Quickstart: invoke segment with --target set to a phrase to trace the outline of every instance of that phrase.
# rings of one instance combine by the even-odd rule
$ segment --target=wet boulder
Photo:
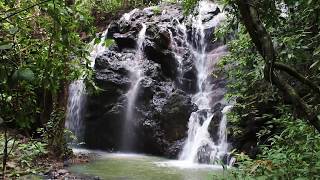
[[[166,147],[165,153],[166,157],[173,159],[177,159],[179,155],[179,154],[182,150],[185,142],[185,139],[180,139],[182,140],[178,140],[173,143],[171,143],[168,147],[167,149]]]
[[[181,88],[185,91],[189,93],[195,93],[197,90],[197,71],[195,66],[193,62],[194,62],[194,57],[189,53],[184,56],[183,57],[184,60],[182,66],[182,73],[181,84]]]
[[[125,48],[134,49],[136,46],[136,39],[133,33],[134,33],[134,31],[130,31],[124,34],[117,33],[113,34],[113,37],[117,45],[120,49],[127,49]]]
[[[147,41],[146,43],[145,50],[146,56],[150,59],[161,65],[162,70],[165,76],[167,76],[171,78],[171,79],[175,79],[175,78],[177,74],[177,69],[175,68],[177,65],[176,59],[175,59],[173,53],[167,50],[161,51],[155,43],[150,41]]]
[[[196,111],[196,105],[191,102],[191,98],[184,92],[180,90],[175,90],[170,96],[167,100],[163,107],[159,117],[161,129],[162,129],[165,135],[165,139],[169,141],[170,142],[174,142],[185,137],[185,133],[186,133],[188,128],[187,126],[189,118],[192,112]]]
[[[217,151],[208,145],[203,145],[205,146],[200,147],[200,149],[197,154],[198,162],[200,163],[207,164],[214,163],[209,161],[212,159],[211,154],[212,151]]]
[[[116,33],[119,33],[120,31],[118,23],[116,21],[112,21],[109,26],[107,34],[106,33],[107,38],[111,38],[110,39],[114,37],[112,36]]]

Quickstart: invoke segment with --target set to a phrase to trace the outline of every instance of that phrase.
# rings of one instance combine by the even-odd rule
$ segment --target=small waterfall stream
[[[169,29],[168,29],[171,41],[170,42],[170,46],[173,51],[174,56],[178,63],[177,72],[177,80],[180,85],[182,83],[182,79],[183,63],[182,65],[183,58],[180,51],[181,51],[180,48],[181,48],[178,44],[177,40],[176,39],[173,35],[172,31]],[[185,34],[183,32],[183,38]],[[180,21],[174,20],[178,22]]]
[[[84,80],[79,80],[72,82],[69,86],[69,93],[67,109],[67,116],[65,126],[68,129],[77,137],[77,142],[81,141],[82,140],[83,124],[82,117],[83,119],[83,110],[85,102],[85,85],[83,81]]]
[[[225,54],[224,46],[217,47],[211,54],[213,53],[215,57],[210,59],[206,51],[207,45],[206,32],[205,34],[204,16],[210,10],[214,9],[215,4],[205,1],[200,1],[198,8],[198,15],[194,17],[190,16],[192,20],[192,40],[195,45],[189,44],[190,49],[195,57],[196,61],[194,62],[197,70],[197,86],[198,92],[193,96],[192,100],[198,107],[197,111],[192,113],[189,120],[188,129],[188,136],[182,151],[180,155],[179,159],[192,163],[202,162],[203,163],[217,163],[213,162],[222,158],[227,153],[228,145],[226,135],[226,118],[225,113],[220,123],[219,130],[219,139],[217,143],[213,142],[210,136],[208,129],[214,114],[213,114],[211,109],[214,102],[212,102],[212,97],[215,93],[211,90],[213,85],[210,80],[211,73],[213,72],[214,64],[217,60]],[[216,27],[223,18],[222,12],[221,15],[217,15],[213,20]],[[186,33],[183,23],[178,26]],[[229,106],[227,106],[225,112]]]
[[[84,108],[86,103],[86,89],[85,84],[83,79],[80,79],[73,82],[69,85],[69,90],[67,109],[67,114],[65,126],[68,129],[74,134],[76,138],[76,142],[81,143],[83,139],[83,133],[84,129],[83,120],[83,116],[85,112]],[[91,41],[88,45],[88,46],[90,50],[90,57],[88,57],[90,61],[90,67],[94,69],[95,61],[96,57],[101,54],[107,49],[103,44],[106,38],[108,32],[109,26],[108,27],[103,33],[102,33],[100,41],[98,44],[94,44],[95,39]]]
[[[231,105],[227,105],[229,106],[224,107],[223,111],[222,109],[223,116],[220,122],[219,127],[219,140],[218,145],[219,149],[218,154],[219,152],[218,157],[220,157],[227,154],[228,152],[227,132],[227,114],[233,106]]]
[[[135,116],[134,112],[137,95],[138,95],[139,87],[140,82],[143,80],[143,74],[142,65],[144,56],[143,47],[143,43],[145,39],[145,37],[147,26],[144,24],[142,24],[142,27],[138,35],[137,45],[136,49],[135,58],[133,59],[129,59],[127,63],[127,61],[125,61],[126,65],[126,68],[129,70],[130,74],[130,78],[131,84],[130,88],[126,94],[127,100],[127,106],[124,125],[123,130],[121,150],[124,151],[128,151],[132,150],[134,143],[135,140],[134,135],[134,122]]]

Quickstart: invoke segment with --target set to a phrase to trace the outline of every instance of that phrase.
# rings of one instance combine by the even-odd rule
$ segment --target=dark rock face
[[[163,107],[161,112],[159,115],[159,117],[161,129],[165,131],[165,139],[172,143],[173,142],[180,139],[184,138],[185,134],[183,134],[187,131],[187,127],[186,124],[188,124],[188,120],[192,112],[196,111],[197,107],[192,103],[190,98],[184,92],[180,90],[176,90],[169,96],[166,103]]]
[[[138,34],[142,27],[141,23],[147,24],[146,37],[143,43],[144,55],[142,66],[144,76],[140,83],[134,108],[134,121],[131,135],[135,137],[135,146],[131,149],[133,151],[159,155],[165,155],[171,158],[175,158],[181,150],[188,130],[188,121],[191,113],[196,111],[197,108],[191,99],[192,94],[196,92],[197,73],[194,63],[194,57],[183,43],[181,38],[177,40],[181,45],[181,51],[183,55],[182,72],[180,73],[181,81],[177,81],[179,63],[175,57],[172,47],[170,45],[172,41],[169,31],[170,28],[175,37],[181,34],[171,23],[174,17],[178,22],[184,19],[181,7],[173,5],[162,5],[160,8],[163,14],[159,14],[149,8],[142,10],[137,10],[131,16],[129,21],[122,18],[118,21],[112,22],[107,33],[107,38],[113,38],[116,43],[102,54],[95,59],[95,80],[96,84],[101,90],[98,94],[90,95],[87,101],[87,112],[85,118],[85,132],[84,136],[86,145],[89,148],[100,149],[112,151],[116,151],[121,150],[122,131],[127,107],[127,99],[126,94],[131,86],[130,73],[127,67],[127,61],[131,59],[135,59],[136,53]],[[221,90],[222,94],[217,94],[216,99],[217,102],[222,100],[225,84],[225,80],[221,79],[216,79],[217,83],[216,89]],[[218,113],[214,118],[220,118],[223,105],[215,104],[212,109]],[[219,9],[211,12],[207,19],[208,21],[217,14]],[[216,124],[212,124],[210,132],[216,136]],[[220,121],[212,121],[216,123]]]
[[[117,33],[113,34],[113,37],[119,48],[123,49],[124,48],[134,48],[136,45],[136,41],[132,31],[131,31],[129,32],[128,32],[124,34]]]
[[[211,156],[210,152],[214,149],[212,149],[207,145],[205,146],[203,146],[201,147],[199,152],[198,153],[198,159],[199,163],[203,163],[208,164],[210,163],[209,159],[210,161],[210,154]]]

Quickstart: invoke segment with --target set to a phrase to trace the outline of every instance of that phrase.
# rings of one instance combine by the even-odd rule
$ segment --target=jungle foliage
[[[80,35],[80,31],[91,35],[95,29],[89,28],[92,20],[89,14],[78,6],[67,1],[59,0],[50,0],[43,1],[29,0],[27,1],[0,1],[0,8],[1,12],[0,21],[0,62],[0,110],[1,126],[5,136],[5,146],[3,149],[3,177],[5,173],[6,160],[13,155],[8,151],[8,146],[9,139],[14,138],[16,134],[22,134],[32,137],[40,137],[36,132],[37,128],[44,128],[44,132],[51,137],[47,139],[47,147],[54,156],[61,157],[65,155],[64,126],[65,118],[64,114],[67,100],[67,91],[68,83],[80,77],[89,80],[92,73],[88,65],[89,62],[87,58],[89,54],[86,48],[86,44]],[[48,124],[54,124],[50,130]]]
[[[227,98],[235,100],[235,106],[229,116],[229,136],[235,145],[234,155],[237,159],[236,168],[229,171],[221,178],[230,179],[319,179],[319,157],[320,151],[319,147],[320,97],[319,89],[320,79],[320,37],[319,0],[278,0],[274,1],[260,0],[221,0],[219,2],[227,13],[227,20],[214,32],[218,38],[233,37],[226,41],[230,52],[220,64],[227,75],[229,81]],[[190,10],[196,5],[197,1],[191,0],[184,0],[186,9]]]
[[[320,26],[319,11],[320,5],[317,0],[281,1],[266,1],[262,0],[250,1],[225,0],[221,2],[228,13],[227,21],[216,31],[216,36],[221,37],[231,33],[233,38],[228,42],[229,53],[220,64],[224,65],[229,81],[230,79],[228,97],[237,100],[233,112],[229,115],[230,125],[229,136],[239,142],[235,144],[237,150],[236,157],[238,158],[237,169],[230,171],[231,177],[238,179],[254,179],[258,178],[265,179],[315,179],[319,178],[319,158],[320,151],[319,147],[320,97],[319,89],[320,79],[320,38],[319,30]],[[241,139],[251,139],[251,143],[245,144]]]
[[[71,82],[80,78],[84,79],[87,89],[94,90],[95,86],[91,78],[93,73],[90,66],[88,42],[95,38],[99,28],[105,28],[96,23],[102,17],[110,21],[115,12],[153,3],[152,1],[132,0],[64,0],[1,0],[0,5],[0,117],[2,152],[2,174],[5,179],[7,161],[13,160],[20,147],[21,135],[33,143],[27,143],[23,149],[30,148],[36,152],[32,144],[41,143],[44,148],[39,154],[49,154],[59,159],[68,156],[70,151],[66,148],[65,138],[66,134],[64,126],[67,101],[68,86]],[[16,162],[20,167],[33,161],[36,156],[31,156],[22,163]],[[110,13],[112,16],[100,15],[99,12]],[[17,141],[16,145],[12,142]]]

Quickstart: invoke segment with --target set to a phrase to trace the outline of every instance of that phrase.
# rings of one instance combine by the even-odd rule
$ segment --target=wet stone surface
[[[147,26],[145,39],[143,43],[143,58],[140,63],[144,78],[140,81],[135,105],[133,109],[134,113],[133,119],[135,142],[132,151],[165,156],[172,158],[176,158],[183,145],[188,129],[188,120],[192,112],[196,112],[197,108],[191,98],[197,90],[197,72],[194,62],[195,58],[190,51],[190,47],[183,41],[190,39],[191,26],[187,26],[185,37],[182,29],[178,27],[179,23],[187,22],[187,17],[183,16],[182,6],[174,5],[160,5],[160,13],[150,8],[135,11],[129,18],[123,18],[110,24],[107,38],[115,39],[115,44],[95,59],[95,82],[101,90],[98,94],[90,95],[87,99],[86,112],[84,120],[85,127],[84,140],[87,148],[115,151],[120,149],[122,136],[121,132],[124,124],[127,105],[127,99],[126,95],[131,85],[128,63],[136,57],[138,36],[143,23]],[[221,10],[216,9],[206,15],[208,31],[212,30],[210,22]],[[225,83],[219,83],[214,88],[221,90],[222,94],[215,96],[217,102],[222,101],[225,90]],[[221,111],[224,105],[214,106],[214,111]],[[178,51],[183,60],[179,62],[175,55]],[[215,137],[216,124],[212,124],[212,133]],[[222,77],[217,77],[216,81],[226,82]],[[208,52],[215,45],[208,43]],[[176,42],[177,48],[172,48],[172,41]],[[170,37],[170,30],[174,38]],[[214,118],[219,117],[218,113]]]

